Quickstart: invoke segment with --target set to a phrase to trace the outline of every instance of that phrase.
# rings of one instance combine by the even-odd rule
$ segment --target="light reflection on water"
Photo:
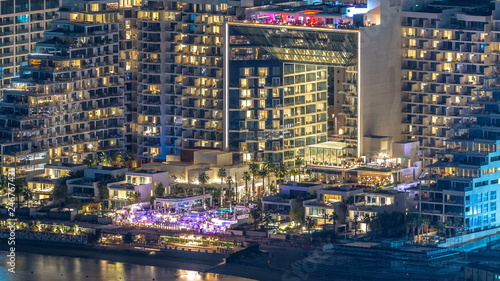
[[[0,252],[0,263],[3,267],[0,271],[0,281],[95,281],[194,281],[250,281],[250,279],[211,273],[199,273],[195,271],[160,267],[129,264],[118,262],[81,258],[39,255],[40,254],[20,253],[16,253],[16,265],[15,274],[8,272],[6,263],[7,261],[6,252]]]

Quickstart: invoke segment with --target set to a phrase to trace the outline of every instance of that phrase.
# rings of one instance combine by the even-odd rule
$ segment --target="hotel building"
[[[403,133],[408,140],[416,140],[420,142],[424,165],[431,164],[436,158],[436,153],[446,147],[445,140],[457,134],[454,128],[464,119],[463,115],[470,105],[474,90],[482,85],[486,67],[496,60],[496,54],[500,49],[497,38],[496,17],[493,18],[489,2],[484,1],[473,5],[456,3],[451,1],[440,1],[425,3],[413,1],[405,1],[402,12],[402,48],[403,62],[402,66],[403,92]]]
[[[0,88],[6,85],[10,85],[10,79],[19,73],[19,67],[28,60],[28,54],[35,51],[35,44],[43,40],[43,32],[52,28],[51,20],[58,17],[56,13],[60,6],[60,0],[2,0],[0,3]]]
[[[497,85],[500,84],[500,72],[498,66],[499,56],[496,52],[488,57],[495,63],[485,67],[481,81],[484,81],[483,86],[473,90],[469,99],[467,109],[462,110],[461,122],[453,127],[455,134],[444,142],[445,149],[437,153],[436,162],[430,165],[421,179],[421,184],[417,190],[414,199],[418,204],[414,212],[429,216],[434,222],[447,222],[456,228],[473,232],[484,230],[500,226],[498,219],[500,212],[496,206],[500,204],[497,194],[500,190],[498,182],[500,170],[500,138],[498,125],[500,121],[498,116],[500,108],[500,91]],[[489,47],[496,48],[496,44],[492,43]],[[491,33],[496,36],[495,32]]]
[[[118,27],[121,17],[117,2],[92,2],[88,1],[60,9],[60,18],[53,21],[53,29],[45,33],[45,40],[36,44],[36,52],[30,55],[26,66],[22,66],[20,77],[12,79],[11,87],[4,90],[3,100],[0,104],[0,152],[2,171],[5,175],[8,168],[14,168],[18,176],[32,175],[43,172],[44,165],[54,161],[79,163],[88,157],[97,158],[97,152],[110,153],[123,150],[124,105],[123,92],[123,82],[118,63]]]
[[[191,148],[198,147],[222,149],[223,107],[223,69],[223,24],[228,14],[228,4],[218,2],[192,1],[177,2],[165,1],[148,1],[138,12],[138,70],[137,139],[139,156],[149,162],[164,160],[167,155],[179,153],[181,148]]]

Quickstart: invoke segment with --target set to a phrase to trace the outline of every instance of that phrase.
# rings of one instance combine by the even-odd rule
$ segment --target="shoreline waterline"
[[[34,280],[43,280],[52,281],[53,275],[48,279],[8,279],[20,275],[18,270],[22,270],[24,274],[34,274],[32,270],[24,268],[22,264],[27,259],[58,260],[58,263],[66,260],[79,263],[100,264],[104,266],[119,264],[121,268],[141,268],[140,272],[146,267],[153,271],[173,273],[177,276],[189,275],[190,277],[184,280],[237,281],[267,280],[266,275],[259,272],[252,272],[251,276],[240,276],[249,274],[247,272],[233,271],[229,276],[217,269],[221,266],[228,267],[224,262],[225,255],[171,250],[163,251],[150,256],[150,251],[145,251],[107,247],[100,248],[91,246],[42,241],[18,240],[16,244],[16,274],[9,273],[6,269],[0,276],[0,280],[21,280],[25,281]],[[5,262],[9,251],[6,241],[0,241],[0,262]],[[154,277],[145,280],[153,280],[182,281],[182,277]],[[96,281],[112,280],[106,277],[93,276],[95,279],[80,279]],[[135,277],[130,280],[140,280]],[[59,280],[71,280],[69,279],[55,279]],[[125,278],[127,274],[121,274]],[[64,267],[59,269],[65,271]]]

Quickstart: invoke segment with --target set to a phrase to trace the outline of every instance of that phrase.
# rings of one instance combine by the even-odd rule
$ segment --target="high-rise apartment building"
[[[51,23],[52,19],[56,18],[56,12],[59,8],[60,4],[59,0],[4,0],[0,2],[0,88],[5,85],[9,85],[12,77],[19,73],[19,68],[22,63],[27,61],[28,54],[35,51],[35,44],[43,39],[43,31],[51,29]]]
[[[327,140],[327,65],[317,65],[317,61],[288,61],[280,59],[264,49],[270,46],[256,40],[259,35],[255,31],[273,32],[276,27],[250,24],[230,23],[227,27],[228,45],[225,56],[227,60],[227,78],[224,98],[226,102],[224,110],[227,114],[225,118],[227,122],[225,128],[224,146],[227,150],[235,152],[235,162],[245,163],[254,162],[262,162],[267,160],[292,165],[296,158],[304,156],[304,150],[306,145],[316,144]],[[307,33],[307,29],[303,29],[302,36]],[[290,42],[294,38],[287,38]]]
[[[403,130],[408,140],[416,140],[420,142],[424,164],[431,164],[435,159],[436,153],[445,147],[445,140],[461,133],[454,129],[464,118],[464,114],[469,106],[473,95],[473,91],[482,85],[485,69],[500,48],[497,42],[495,28],[495,23],[489,3],[477,3],[473,5],[456,3],[451,1],[439,1],[426,3],[407,1],[403,8],[402,14],[403,92]]]
[[[138,38],[137,11],[142,6],[142,1],[138,0],[132,0],[128,1],[120,1],[120,8],[122,12],[123,19],[121,22],[119,30],[119,66],[123,74],[124,83],[125,127],[125,144],[126,154],[134,156],[137,152],[137,113],[138,71],[138,60],[139,54],[138,50],[139,42]]]
[[[220,2],[186,1],[181,2],[165,1],[148,1],[138,12],[138,97],[137,114],[138,152],[140,157],[148,161],[163,160],[168,155],[178,153],[180,149],[198,147],[222,149],[223,137],[222,93],[223,89],[223,24],[228,14],[228,4]]]
[[[78,2],[66,7],[61,8],[59,19],[53,21],[53,29],[45,33],[44,41],[36,44],[36,53],[29,55],[28,65],[22,67],[20,77],[12,79],[11,87],[4,90],[3,100],[0,104],[1,119],[0,128],[0,153],[3,172],[14,166],[19,177],[43,171],[43,165],[54,161],[67,162],[80,162],[90,156],[95,159],[98,152],[110,153],[123,150],[124,142],[123,137],[124,117],[123,78],[118,62],[119,35],[118,30],[121,14],[117,2],[97,2]]]

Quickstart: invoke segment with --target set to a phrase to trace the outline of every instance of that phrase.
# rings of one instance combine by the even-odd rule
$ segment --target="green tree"
[[[304,160],[301,158],[296,158],[294,163],[298,173],[299,177],[299,183],[301,180],[301,171],[302,167],[304,164]]]
[[[110,200],[108,184],[114,181],[114,179],[112,176],[108,176],[100,179],[97,185],[98,189],[98,197],[99,201],[103,204],[104,209],[108,209],[109,207],[109,198]]]
[[[136,191],[132,192],[130,192],[127,198],[127,204],[132,204],[139,203],[141,198],[141,196],[140,192]]]
[[[268,184],[269,186],[271,182],[270,179],[271,174],[276,172],[276,166],[274,162],[272,160],[268,159],[268,161],[267,159],[263,165],[263,171],[264,169],[267,173],[268,180]]]
[[[251,176],[249,172],[247,171],[243,173],[243,177],[242,177],[245,183],[245,195],[247,199],[246,201],[248,201],[249,197],[251,196],[250,192],[248,188],[248,182],[251,178]]]
[[[329,216],[327,213],[324,213],[322,216],[322,217],[324,220],[324,230],[326,230],[326,221],[328,220]]]
[[[283,164],[279,164],[276,169],[276,170],[275,174],[277,179],[280,183],[285,179],[288,174],[288,170],[287,166]]]
[[[250,193],[254,194],[256,193],[255,180],[256,176],[259,175],[259,165],[254,163],[253,163],[249,165],[249,171],[251,175],[252,173],[252,192]]]
[[[234,193],[232,191],[232,184],[234,184],[233,178],[230,176],[229,175],[226,179],[226,184],[228,185],[228,189],[229,189],[228,193],[230,194]],[[232,197],[231,199],[232,196],[230,196],[229,200],[232,201]]]
[[[348,215],[349,203],[345,200],[340,203],[339,208],[342,214],[343,222],[346,223],[347,223],[347,217]]]
[[[0,175],[0,190],[6,190],[10,187],[8,185],[9,181],[9,178],[5,175]]]
[[[274,220],[271,214],[269,213],[266,213],[262,214],[262,222],[264,222],[266,231],[267,234],[267,232],[269,228],[270,227],[268,227],[270,223],[274,223]]]
[[[357,237],[358,226],[359,220],[359,215],[355,214],[357,215],[354,215],[354,223],[355,237]]]
[[[438,223],[437,221],[436,227],[437,231],[437,235],[442,236],[444,236],[445,235],[444,230],[445,230],[445,226],[444,222],[439,221]]]
[[[22,192],[23,197],[25,202],[27,203],[27,207],[29,208],[30,204],[29,204],[33,199],[33,194],[29,188],[27,187],[26,186]]]
[[[407,213],[405,220],[405,224],[407,231],[407,235],[409,235],[409,238],[414,237],[416,228],[417,228],[418,222],[418,215],[417,215],[413,213],[409,213],[408,215]]]
[[[328,216],[328,220],[331,221],[332,221],[333,229],[334,235],[336,231],[336,224],[339,218],[339,215],[337,213],[333,212]]]
[[[153,191],[153,195],[150,198],[150,204],[151,208],[153,208],[154,202],[156,198],[163,197],[165,192],[165,188],[163,187],[163,183],[160,182],[155,188]]]
[[[115,150],[111,152],[111,155],[110,160],[116,165],[122,165],[122,161],[124,157],[122,152],[117,150]]]
[[[368,232],[368,226],[370,225],[372,218],[369,214],[365,214],[365,216],[363,218],[363,223],[365,223],[366,227],[366,232]]]
[[[199,172],[198,179],[199,183],[201,184],[203,197],[203,208],[206,209],[205,194],[206,190],[206,185],[210,179],[210,178],[205,172],[201,172],[200,174]]]
[[[68,194],[66,182],[67,181],[63,180],[56,183],[52,192],[52,196],[54,200],[58,202],[58,208],[59,212],[61,211],[62,207],[62,202],[67,198]]]
[[[217,175],[220,179],[221,181],[221,185],[225,184],[224,183],[224,180],[227,176],[227,172],[225,168],[220,168],[218,171]]]
[[[87,157],[81,162],[86,165],[87,165],[88,169],[89,168],[93,166],[98,164],[98,161],[95,159],[94,159],[93,155],[89,154],[91,155],[87,155]]]
[[[124,162],[124,165],[129,168],[132,168],[132,163],[136,162],[138,158],[136,153],[131,150],[127,150],[123,158]]]
[[[260,196],[264,196],[262,195],[267,194],[267,191],[265,185],[265,179],[268,174],[268,171],[263,169],[261,170],[260,170],[258,175],[262,178],[262,188],[258,190],[260,190]]]
[[[111,164],[111,160],[110,156],[108,152],[99,152],[98,155],[98,163],[101,165],[109,165]]]
[[[27,188],[27,183],[25,179],[21,178],[17,178],[13,181],[14,187],[14,192],[13,192],[16,198],[17,206],[17,208],[20,208],[21,198],[25,189]]]
[[[160,184],[159,182],[155,188],[153,193],[154,197],[158,198],[159,197],[163,197],[165,193],[165,189],[162,182],[160,182]]]
[[[312,229],[315,225],[315,221],[311,217],[307,217],[304,222],[304,224],[310,236],[310,239],[312,243],[312,235],[311,231]]]
[[[301,205],[293,209],[290,213],[290,219],[297,224],[300,224],[304,222],[305,216],[305,208]]]
[[[289,172],[290,176],[294,177],[293,178],[293,181],[297,181],[296,178],[296,177],[298,174],[297,170],[295,168],[291,168]]]
[[[255,207],[251,208],[249,213],[252,218],[254,221],[254,229],[255,229],[257,225],[260,218],[261,218],[262,210],[257,206],[253,206]]]

